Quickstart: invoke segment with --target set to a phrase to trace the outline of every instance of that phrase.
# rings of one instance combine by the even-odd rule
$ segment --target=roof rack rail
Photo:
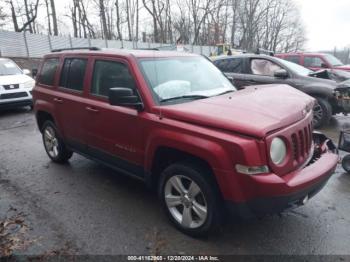
[[[54,49],[50,51],[53,52],[59,52],[63,51],[76,50],[86,50],[97,51],[102,49],[98,47],[75,47],[73,48],[68,48]]]
[[[136,48],[133,50],[148,50],[159,51],[159,49],[157,48]]]
[[[274,56],[274,51],[262,49],[263,48],[257,48],[256,54],[263,54],[271,56]]]

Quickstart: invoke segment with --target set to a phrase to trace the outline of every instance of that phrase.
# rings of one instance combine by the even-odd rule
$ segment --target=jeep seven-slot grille
[[[308,156],[310,152],[312,141],[312,129],[311,124],[308,124],[307,126],[299,130],[291,135],[291,141],[293,153],[293,159],[297,162],[299,163],[304,161]]]
[[[15,93],[1,94],[0,97],[0,99],[12,99],[17,98],[26,97],[29,95],[25,92],[17,92]]]

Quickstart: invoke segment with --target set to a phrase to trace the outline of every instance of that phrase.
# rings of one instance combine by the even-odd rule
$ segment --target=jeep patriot
[[[144,181],[146,185],[157,190],[163,208],[170,221],[182,232],[194,236],[207,234],[218,226],[227,213],[246,218],[261,216],[265,214],[278,213],[288,208],[304,204],[322,188],[335,170],[338,158],[334,144],[322,134],[313,132],[312,119],[313,98],[291,87],[274,85],[254,86],[238,91],[231,83],[210,61],[200,55],[173,52],[142,50],[99,50],[92,48],[86,50],[55,50],[44,57],[33,92],[35,114],[47,154],[54,162],[63,163],[69,160],[75,152],[102,163],[118,171]]]

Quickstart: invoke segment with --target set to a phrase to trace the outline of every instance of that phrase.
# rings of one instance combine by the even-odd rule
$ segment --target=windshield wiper
[[[223,92],[216,95],[214,96],[218,96],[222,95],[236,91],[237,90],[234,90],[230,89],[232,90],[227,90]]]
[[[164,102],[180,99],[185,99],[189,98],[194,99],[203,99],[208,98],[208,96],[200,95],[182,95],[184,96],[180,96],[168,98],[160,100],[160,102]]]

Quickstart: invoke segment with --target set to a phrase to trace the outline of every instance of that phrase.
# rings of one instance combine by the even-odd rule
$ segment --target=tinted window
[[[286,56],[284,59],[291,62],[298,64],[300,64],[300,57],[298,56]]]
[[[44,63],[39,77],[38,78],[38,82],[42,84],[52,86],[54,83],[55,74],[59,63],[59,59],[57,58],[49,58],[51,59],[46,59]]]
[[[324,63],[322,59],[318,57],[313,57],[308,56],[304,57],[304,66],[307,67],[321,67],[323,63]]]
[[[108,96],[109,88],[120,87],[125,87],[135,89],[135,84],[133,78],[130,73],[128,69],[127,65],[119,62],[111,61],[104,61],[100,60],[95,62],[93,77],[91,91],[92,94],[103,96]]]
[[[73,58],[67,58],[69,59],[65,59],[64,65],[62,71],[60,81],[60,86],[63,87],[74,90],[78,91],[82,91],[83,89],[84,79],[86,68],[87,63],[87,59]]]
[[[215,61],[214,63],[222,72],[237,73],[242,73],[243,69],[243,59],[239,58],[233,58],[229,59],[224,59]]]

